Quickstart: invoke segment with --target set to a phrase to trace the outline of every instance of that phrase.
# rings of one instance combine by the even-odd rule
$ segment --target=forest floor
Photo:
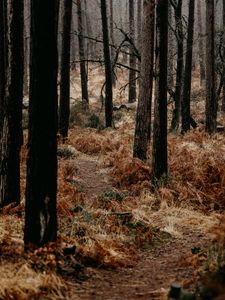
[[[186,290],[193,292],[203,285],[203,279],[209,273],[215,272],[224,265],[225,225],[223,213],[225,205],[225,136],[223,131],[210,138],[205,132],[201,120],[204,115],[204,106],[202,90],[197,83],[197,74],[193,84],[192,103],[193,116],[199,123],[198,128],[184,135],[168,133],[169,181],[162,183],[157,191],[153,193],[150,188],[151,176],[151,145],[149,149],[146,163],[132,158],[132,147],[135,122],[135,107],[121,109],[114,113],[115,129],[104,129],[104,115],[101,109],[100,91],[105,77],[100,68],[94,68],[89,71],[90,111],[83,111],[80,102],[80,86],[78,71],[73,74],[71,81],[72,94],[71,117],[71,126],[68,139],[64,144],[59,140],[58,153],[58,241],[45,247],[28,252],[23,250],[24,198],[26,175],[26,143],[23,147],[21,157],[21,175],[22,201],[18,207],[9,206],[0,210],[0,299],[88,299],[166,299],[171,284],[176,281]],[[127,74],[121,71],[118,75],[119,82],[114,91],[115,105],[126,103],[127,91],[122,88],[126,82]],[[219,294],[224,294],[224,284],[220,285],[216,281],[216,288]],[[224,115],[219,115],[219,121],[224,125],[225,119]],[[204,296],[196,299],[216,299]],[[169,116],[172,108],[169,104]]]
[[[86,270],[87,280],[77,282],[72,280],[72,284],[74,291],[75,299],[167,299],[168,291],[171,284],[178,281],[183,287],[192,287],[197,277],[194,259],[195,255],[192,254],[192,249],[202,249],[199,251],[206,251],[212,241],[210,235],[206,234],[213,221],[211,216],[201,215],[199,220],[195,220],[193,226],[190,224],[182,225],[186,216],[182,217],[182,210],[176,226],[174,234],[162,235],[158,242],[157,240],[147,247],[140,250],[137,261],[130,266],[123,268],[120,267],[115,269],[109,268],[89,268]],[[81,154],[76,161],[78,180],[83,183],[84,192],[88,195],[89,201],[91,201],[112,187],[110,175],[102,169],[98,161],[95,157]],[[195,214],[191,210],[186,212],[189,216]],[[197,214],[192,217],[199,218]]]

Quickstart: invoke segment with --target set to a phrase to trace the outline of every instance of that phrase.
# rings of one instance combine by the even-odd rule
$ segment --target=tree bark
[[[178,130],[180,121],[181,107],[181,94],[183,78],[183,34],[182,13],[182,0],[178,0],[178,2],[177,6],[175,10],[175,17],[177,36],[177,63],[176,78],[176,82],[174,100],[175,107],[173,111],[173,115],[171,125],[171,129],[174,130]]]
[[[88,108],[89,104],[89,100],[87,78],[87,73],[85,63],[84,41],[83,36],[83,18],[82,13],[81,0],[77,0],[77,4],[78,24],[78,39],[79,47],[80,67],[81,84],[82,92],[82,103],[84,108]]]
[[[168,50],[168,87],[171,89],[173,89],[174,85],[174,46],[175,48],[174,42],[173,21],[174,21],[173,10],[171,3],[169,1],[168,6],[168,22],[169,26],[168,31],[168,41],[169,45]]]
[[[8,67],[5,66],[6,73],[5,90],[3,93],[4,102],[3,123],[1,129],[0,151],[1,159],[0,186],[1,193],[0,194],[0,206],[3,206],[13,202],[20,203],[20,150],[22,143],[22,110],[23,88],[23,63],[24,59],[23,52],[23,1],[11,0],[8,3],[8,17],[9,27],[8,38],[9,42],[8,53]]]
[[[143,18],[142,12],[143,8],[142,10],[143,5],[142,0],[138,0],[137,3],[137,39],[139,52],[141,53],[142,41],[141,32],[142,34],[142,16]],[[141,68],[141,63],[138,59],[138,69],[140,72]],[[139,83],[140,85],[140,82]]]
[[[59,118],[59,131],[60,135],[64,138],[68,137],[69,122],[70,110],[70,64],[71,42],[71,30],[72,8],[72,0],[64,0],[64,8],[63,23],[62,46],[61,61],[60,78],[60,95]]]
[[[136,72],[134,71],[136,67],[136,59],[134,54],[133,53],[133,47],[134,46],[130,45],[130,49],[129,64],[130,68],[131,68],[129,72],[129,87],[128,102],[131,103],[135,102],[136,100]],[[135,38],[134,16],[134,0],[129,0],[129,27],[130,37],[133,42]]]
[[[216,133],[217,106],[216,100],[215,83],[215,56],[214,35],[215,27],[214,29],[215,24],[214,11],[214,0],[206,0],[206,38],[207,36],[206,47],[206,105],[205,109],[206,119],[205,126],[206,124],[206,131],[210,134]]]
[[[109,40],[108,30],[107,15],[107,11],[106,2],[105,0],[101,0],[101,7],[102,25],[103,39],[105,70],[105,76],[106,80],[105,85],[105,117],[106,127],[112,127],[112,118],[113,104],[112,83],[112,78],[111,61],[110,57]]]
[[[202,21],[201,4],[201,0],[197,0],[197,13],[198,31],[198,39],[199,55],[200,73],[200,83],[202,87],[205,81],[205,72],[204,55],[204,47],[203,38]]]
[[[156,78],[155,91],[156,95],[155,102],[155,114],[153,136],[153,144],[152,167],[152,183],[153,187],[157,187],[160,183],[160,181],[167,177],[168,170],[167,155],[167,66],[168,44],[168,0],[157,0],[156,17]]]
[[[223,62],[224,66],[223,67],[223,86],[222,103],[221,109],[224,113],[225,111],[225,62]],[[223,56],[225,60],[225,0],[223,0]]]
[[[41,246],[48,242],[56,240],[57,230],[56,203],[57,177],[57,64],[57,34],[58,12],[58,1],[52,0],[41,1],[31,0],[31,30],[30,34],[31,38],[30,85],[29,129],[27,168],[27,179],[25,209],[25,222],[24,237],[25,247],[31,243],[37,246]]]
[[[154,57],[154,34],[155,14],[154,10],[155,4],[155,0],[144,0],[143,5],[142,46],[142,50],[141,54],[142,58],[141,65],[140,84],[140,88],[137,111],[136,118],[136,122],[133,153],[133,156],[143,160],[147,160],[147,149],[148,143],[150,139],[151,127],[151,113],[152,93],[153,79]]]
[[[184,77],[182,105],[182,132],[186,132],[186,131],[190,130],[190,97],[191,91],[192,69],[192,65],[193,43],[193,36],[194,22],[194,18],[195,0],[189,0],[189,8],[188,29],[187,44],[186,55],[186,59]]]

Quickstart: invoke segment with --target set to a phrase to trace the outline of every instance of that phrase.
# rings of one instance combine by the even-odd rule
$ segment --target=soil
[[[144,249],[140,250],[138,262],[131,267],[125,268],[110,269],[94,268],[87,268],[85,272],[88,278],[79,282],[72,280],[73,299],[93,299],[97,300],[108,299],[167,299],[168,291],[172,282],[178,282],[182,285],[190,289],[196,278],[196,275],[191,263],[193,256],[191,249],[195,247],[200,249],[204,249],[210,244],[210,238],[198,230],[191,229],[180,224],[179,229],[180,234],[179,237],[172,237],[154,245],[151,249]],[[99,195],[107,189],[112,188],[112,180],[107,170],[102,168],[100,163],[97,157],[82,154],[76,159],[77,175],[83,186],[84,192],[92,199]]]

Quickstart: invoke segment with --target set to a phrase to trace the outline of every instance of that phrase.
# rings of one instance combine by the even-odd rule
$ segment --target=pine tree
[[[29,121],[28,155],[27,164],[27,180],[25,206],[25,224],[24,237],[25,245],[32,244],[40,246],[50,241],[55,241],[57,233],[56,202],[57,178],[57,80],[57,32],[58,10],[58,1],[52,0],[39,1],[31,0],[31,29],[30,36],[31,40],[30,69],[30,98]]]
[[[168,0],[157,0],[156,15],[156,76],[155,97],[155,114],[153,134],[153,143],[152,166],[152,181],[153,187],[157,187],[161,179],[166,178],[168,173],[167,152],[167,65],[168,43]]]

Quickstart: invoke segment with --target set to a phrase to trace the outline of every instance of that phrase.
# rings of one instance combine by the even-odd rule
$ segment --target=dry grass
[[[70,298],[65,296],[68,295],[68,289],[64,281],[57,276],[53,274],[47,274],[36,272],[27,264],[19,264],[17,265],[8,263],[10,264],[5,264],[0,267],[1,276],[0,281],[0,298],[6,300],[10,299],[17,300],[26,300],[42,299],[55,300],[68,299]]]

